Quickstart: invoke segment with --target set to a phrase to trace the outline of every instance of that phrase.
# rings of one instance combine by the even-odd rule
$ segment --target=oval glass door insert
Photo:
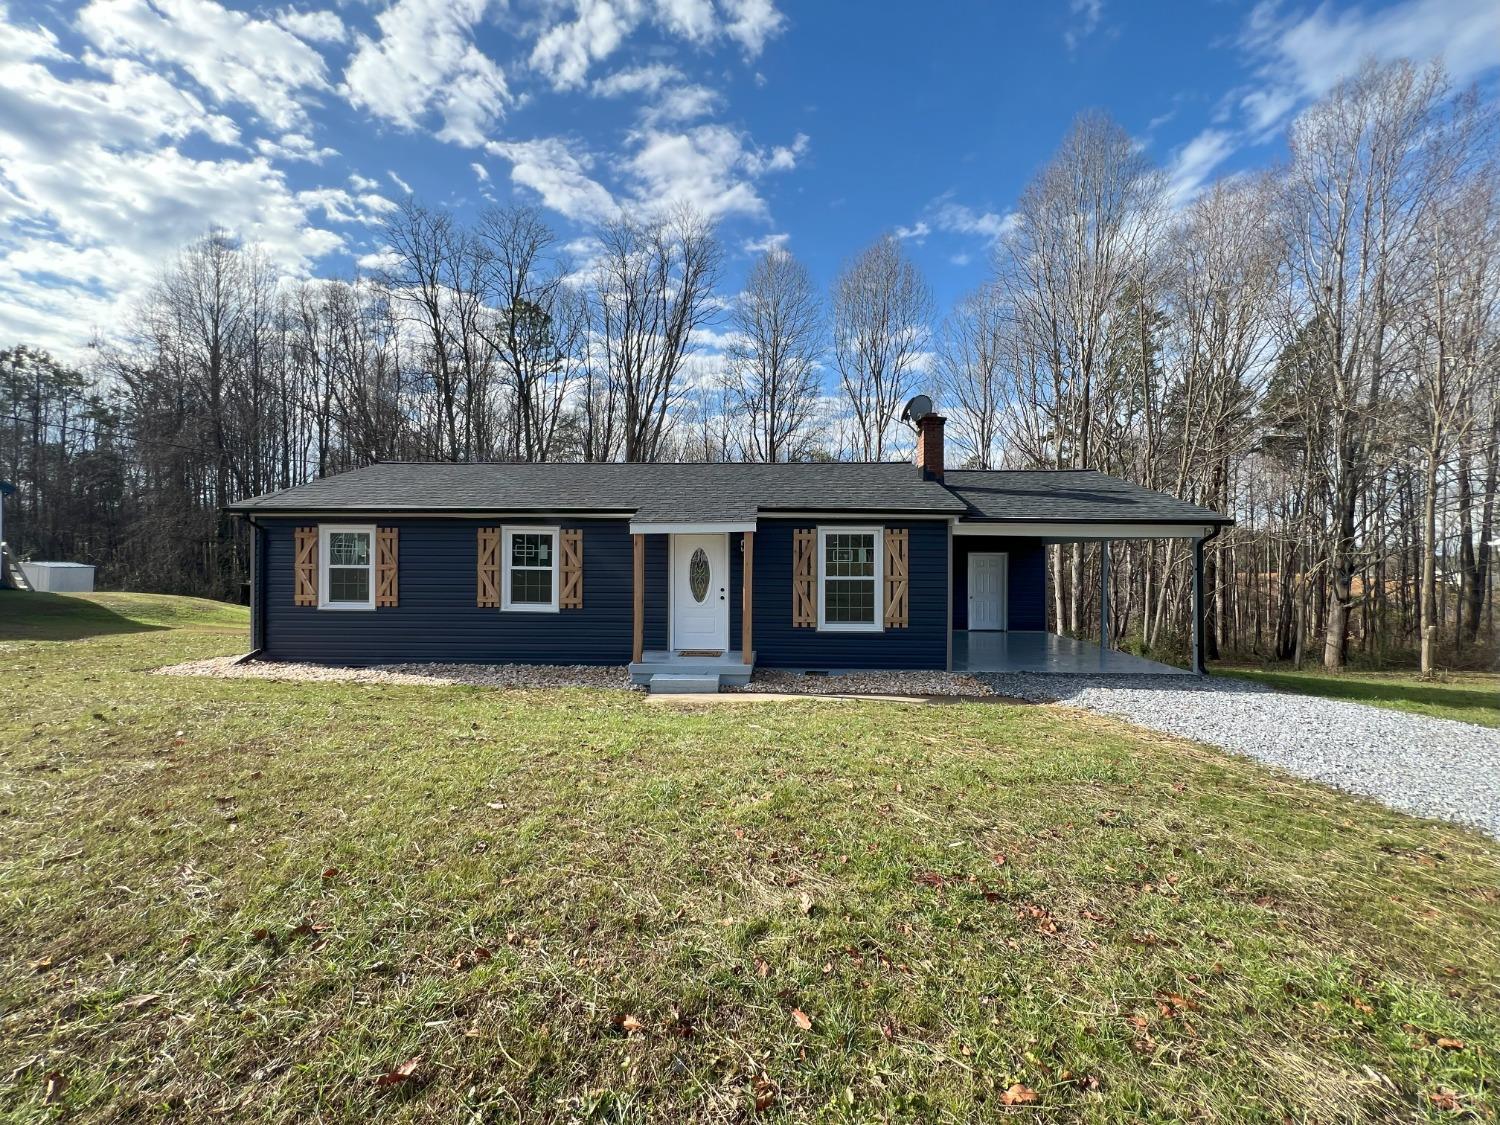
[[[691,593],[696,602],[702,603],[706,597],[710,582],[710,569],[708,557],[701,547],[695,550],[690,560],[688,577]]]

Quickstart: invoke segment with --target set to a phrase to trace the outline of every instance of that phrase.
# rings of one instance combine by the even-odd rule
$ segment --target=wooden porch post
[[[746,530],[743,534],[742,550],[742,661],[747,665],[753,664],[753,628],[753,569],[755,532]]]
[[[633,663],[640,663],[643,659],[645,541],[645,535],[637,533],[633,535]]]

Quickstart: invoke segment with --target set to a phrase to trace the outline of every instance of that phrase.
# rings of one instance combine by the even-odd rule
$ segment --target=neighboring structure
[[[73,562],[39,561],[23,561],[20,566],[32,589],[41,592],[68,593],[92,592],[94,588],[94,574],[95,568],[91,565]]]
[[[11,588],[28,589],[29,585],[24,574],[14,558],[5,539],[4,530],[4,499],[15,492],[15,485],[0,479],[0,589]]]
[[[748,678],[753,665],[811,670],[1014,667],[1034,658],[1053,670],[1110,670],[1135,658],[1045,635],[1047,543],[1175,536],[1200,544],[1231,521],[1209,510],[1090,471],[943,471],[943,419],[930,413],[919,419],[917,463],[509,464],[380,463],[230,506],[252,525],[252,645],[264,658],[345,663],[433,661],[629,664],[636,681],[706,690]],[[1201,581],[1195,585],[1196,620],[1202,621]]]

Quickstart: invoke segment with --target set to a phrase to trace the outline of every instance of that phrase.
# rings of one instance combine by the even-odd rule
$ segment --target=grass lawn
[[[1458,827],[1412,819],[1191,745],[1058,708],[979,703],[933,706],[839,700],[664,708],[627,693],[230,681],[149,676],[152,666],[236,650],[242,611],[166,598],[0,596],[0,1120],[62,1120],[967,1120],[1013,1115],[1036,1120],[1495,1120],[1500,1009],[1500,844]]]
[[[1256,667],[1216,666],[1217,672],[1263,683],[1284,691],[1344,700],[1500,728],[1500,673],[1445,673],[1439,681],[1425,680],[1413,672],[1368,673],[1364,672],[1329,673],[1319,669],[1265,669]]]

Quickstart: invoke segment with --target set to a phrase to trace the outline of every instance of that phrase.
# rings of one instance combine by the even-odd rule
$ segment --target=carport
[[[1046,631],[1047,585],[1044,548],[1091,541],[1101,543],[1100,620],[1109,620],[1109,543],[1119,539],[1187,539],[1193,544],[1191,670],[1205,675],[1202,640],[1204,616],[1203,546],[1232,521],[1208,509],[1090,471],[1058,470],[992,474],[959,470],[946,473],[945,484],[970,507],[967,515],[953,524],[950,665],[954,671],[1083,674],[1188,674],[1192,672],[1116,650],[1109,646]]]

